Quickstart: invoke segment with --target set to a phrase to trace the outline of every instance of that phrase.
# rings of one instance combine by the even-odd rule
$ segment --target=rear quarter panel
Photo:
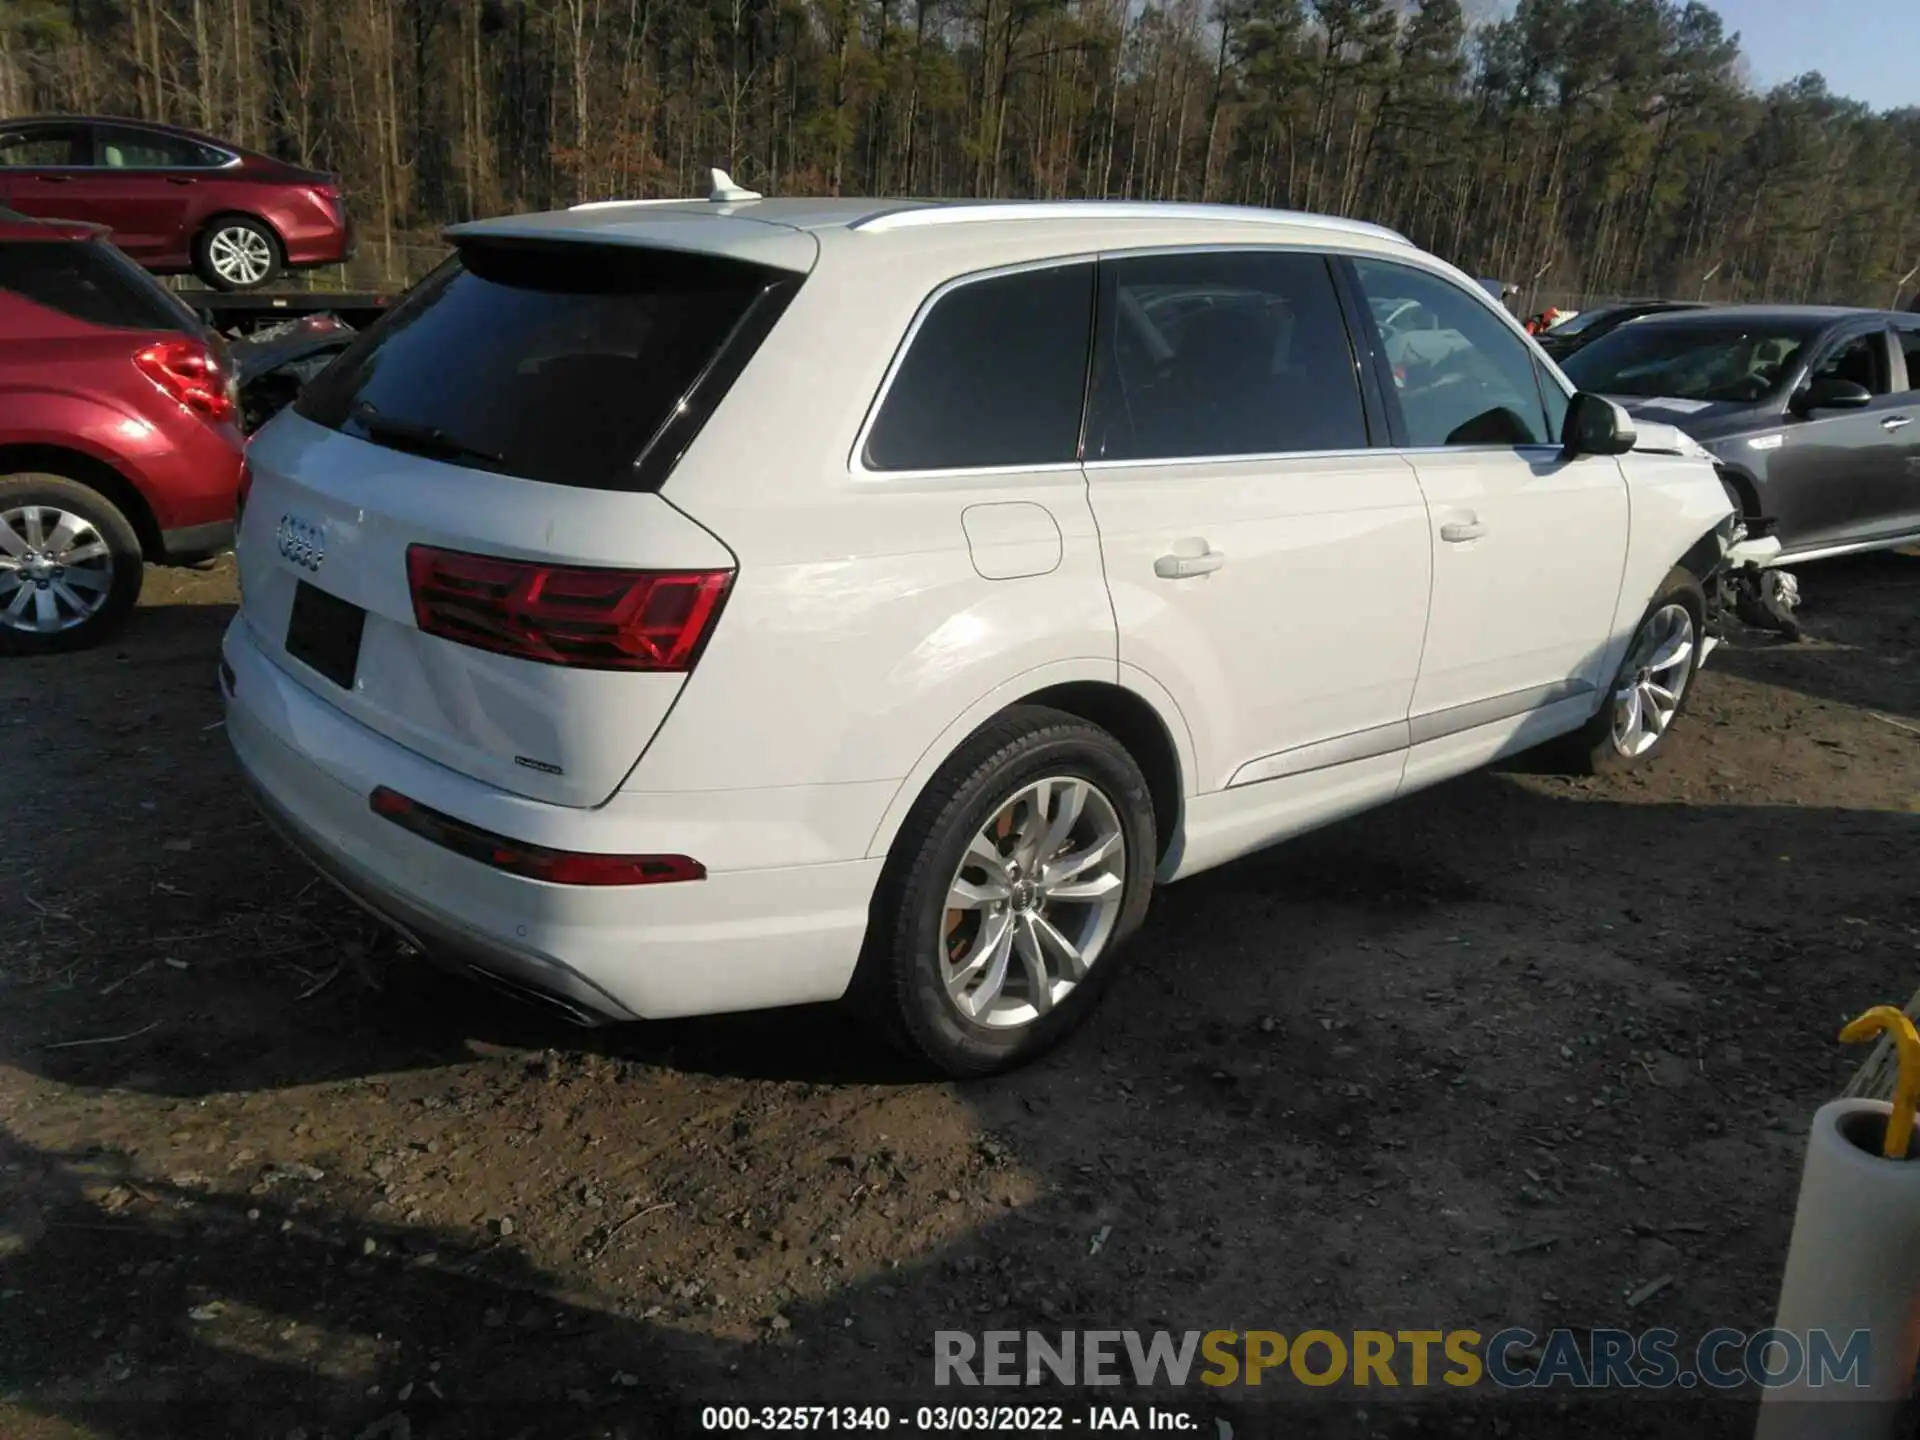
[[[80,335],[46,335],[18,344],[0,328],[0,350],[16,352],[13,361],[0,360],[0,444],[42,446],[76,451],[113,468],[140,492],[161,531],[231,520],[242,454],[241,436],[230,426],[212,426],[167,399],[134,369],[130,358],[143,342],[160,337],[125,331],[106,336],[84,329]]]
[[[1116,631],[1084,478],[1076,465],[1026,472],[867,474],[852,463],[855,440],[897,348],[926,295],[968,263],[903,256],[892,247],[873,247],[858,261],[822,262],[669,480],[663,496],[718,536],[737,556],[739,571],[728,609],[666,724],[627,782],[628,792],[920,781],[976,723],[1023,695],[1064,680],[1119,681]],[[1041,573],[991,580],[976,566],[962,518],[968,507],[1016,501],[1044,508],[1058,530],[1057,559]]]
[[[182,244],[183,255],[191,251],[194,238],[213,220],[224,215],[245,215],[264,221],[278,236],[286,262],[291,265],[331,263],[345,257],[346,231],[303,182],[251,177],[244,174],[201,182]]]

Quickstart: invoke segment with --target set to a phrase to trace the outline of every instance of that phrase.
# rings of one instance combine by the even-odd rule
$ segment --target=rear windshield
[[[1628,323],[1592,342],[1561,363],[1564,373],[1583,391],[1632,397],[1670,397],[1705,401],[1758,401],[1773,392],[1794,369],[1815,326],[1777,321],[1664,322],[1648,317]]]
[[[204,328],[192,311],[116,249],[94,240],[0,242],[0,287],[41,306],[87,323],[131,330],[197,333]]]
[[[722,258],[631,247],[470,241],[308,387],[294,408],[306,419],[378,444],[535,481],[601,489],[641,489],[659,482],[636,464],[651,447],[709,409],[743,360],[799,280],[789,274]]]

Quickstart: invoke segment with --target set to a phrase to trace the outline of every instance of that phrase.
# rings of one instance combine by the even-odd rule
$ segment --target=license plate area
[[[303,581],[298,582],[293,600],[285,640],[285,652],[343,689],[353,688],[367,611]]]

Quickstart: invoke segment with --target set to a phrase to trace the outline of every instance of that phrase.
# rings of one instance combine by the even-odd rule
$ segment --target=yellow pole
[[[1844,1027],[1838,1037],[1843,1043],[1869,1042],[1885,1032],[1890,1038],[1895,1050],[1897,1077],[1883,1145],[1883,1157],[1905,1160],[1914,1131],[1916,1109],[1920,1107],[1920,1033],[1911,1019],[1893,1005],[1880,1005],[1867,1011]]]

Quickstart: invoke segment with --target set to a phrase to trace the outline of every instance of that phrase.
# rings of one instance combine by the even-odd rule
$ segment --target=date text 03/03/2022
[[[885,1405],[789,1406],[712,1405],[703,1407],[699,1422],[704,1431],[755,1434],[808,1431],[858,1433],[896,1431],[906,1434],[1004,1434],[1120,1431],[1124,1432],[1201,1433],[1207,1421],[1185,1410],[1152,1405],[1048,1404],[1026,1405],[959,1404],[894,1407]]]

